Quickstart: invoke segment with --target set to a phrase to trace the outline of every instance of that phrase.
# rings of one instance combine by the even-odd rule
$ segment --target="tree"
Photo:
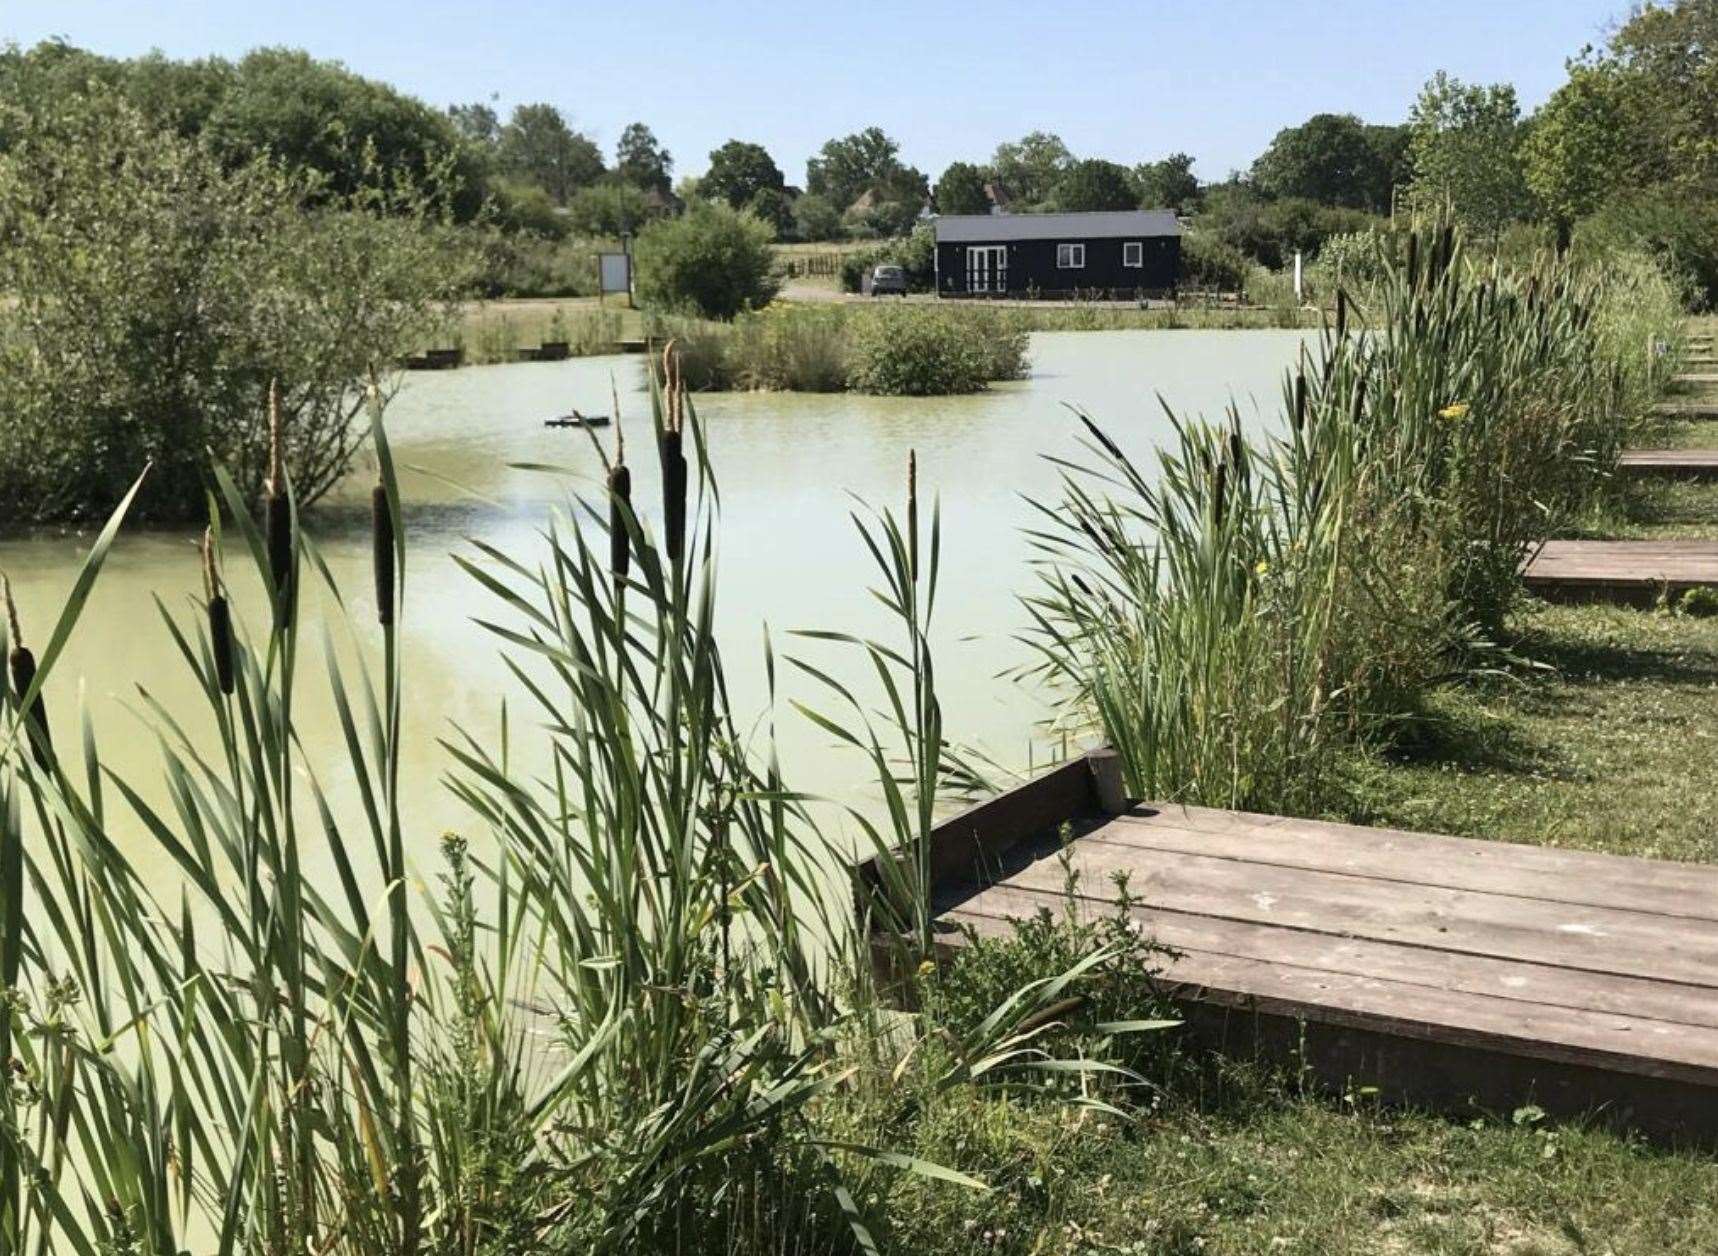
[[[1066,212],[1117,210],[1133,209],[1138,206],[1137,192],[1130,173],[1119,164],[1101,159],[1088,159],[1074,162],[1057,183],[1053,198],[1056,208]]]
[[[1056,135],[1035,130],[1018,141],[999,144],[993,154],[990,165],[993,174],[1011,200],[1022,208],[1045,206],[1052,198],[1056,185],[1074,160],[1066,144]]]
[[[1629,20],[1617,30],[1609,44],[1607,60],[1622,72],[1626,90],[1622,98],[1628,121],[1628,146],[1634,184],[1672,183],[1703,190],[1710,195],[1718,188],[1718,3],[1713,0],[1670,0],[1662,4],[1637,6]]]
[[[616,238],[636,232],[648,218],[648,207],[644,192],[631,184],[611,181],[591,185],[578,191],[567,204],[566,216],[575,231],[601,237]]]
[[[502,126],[493,106],[480,102],[448,106],[447,114],[456,133],[465,140],[486,149],[494,149],[499,141]]]
[[[897,143],[875,126],[845,137],[828,141],[807,164],[807,191],[826,197],[843,211],[865,192],[888,187],[890,194],[881,199],[903,199],[896,184],[905,173],[915,176],[921,185],[925,182],[923,175],[904,166],[899,160]]]
[[[497,153],[503,170],[512,175],[537,182],[559,204],[564,206],[580,188],[593,184],[604,172],[602,157],[593,140],[569,127],[557,108],[547,103],[517,105],[501,134]]]
[[[1385,158],[1368,126],[1353,114],[1321,113],[1299,125],[1281,130],[1251,168],[1253,181],[1265,194],[1276,197],[1297,197],[1329,205],[1376,210],[1389,208],[1389,173],[1384,164]]]
[[[1495,236],[1507,222],[1524,216],[1531,205],[1519,155],[1519,108],[1514,88],[1510,84],[1468,85],[1441,71],[1428,82],[1412,109],[1410,150],[1414,167],[1413,198],[1417,206],[1431,213],[1447,207],[1473,229]]]
[[[1135,168],[1134,178],[1141,206],[1156,208],[1168,208],[1180,211],[1185,209],[1197,199],[1199,192],[1198,180],[1192,173],[1193,157],[1183,152],[1178,152],[1156,162],[1144,163]]]
[[[984,214],[990,212],[991,204],[985,185],[985,176],[979,168],[967,162],[955,161],[947,167],[935,185],[934,200],[938,212],[944,214]]]
[[[759,189],[746,209],[755,217],[771,226],[779,236],[786,236],[794,232],[796,224],[792,204],[784,190],[772,187],[765,187]]]
[[[773,232],[767,224],[717,201],[699,202],[681,217],[656,221],[641,231],[634,248],[637,298],[648,307],[693,313],[704,317],[730,319],[742,311],[767,304],[779,289],[774,274]]]
[[[803,241],[825,241],[841,239],[842,234],[841,214],[827,198],[813,193],[806,193],[793,200],[793,212],[797,236]]]
[[[266,48],[250,52],[234,68],[228,88],[214,106],[201,130],[201,139],[232,169],[267,154],[296,170],[312,171],[326,177],[326,186],[335,195],[350,196],[366,185],[397,181],[403,175],[421,186],[448,179],[447,192],[462,216],[476,212],[482,196],[481,169],[461,157],[459,139],[446,115],[386,85],[362,78],[337,63],[318,61],[298,49]]]
[[[759,192],[767,188],[782,191],[785,187],[785,178],[765,148],[759,144],[732,139],[710,153],[709,169],[699,181],[698,192],[703,197],[722,200],[734,209],[741,209],[751,204]]]
[[[401,202],[373,189],[338,198],[325,176],[258,160],[229,171],[205,147],[155,126],[128,101],[77,96],[23,125],[22,138],[0,161],[0,288],[10,295],[0,314],[0,494],[12,520],[102,517],[148,463],[152,466],[135,511],[140,517],[178,521],[204,517],[208,451],[254,497],[268,469],[267,394],[271,380],[279,382],[292,483],[301,503],[314,502],[346,473],[368,430],[362,414],[368,373],[422,347],[463,287],[470,267],[416,196]]]
[[[617,145],[616,160],[616,173],[623,181],[643,190],[656,190],[666,195],[671,189],[672,156],[662,148],[650,128],[641,122],[633,122],[624,129]]]
[[[1625,161],[1625,109],[1622,98],[1623,79],[1610,67],[1572,65],[1570,79],[1539,109],[1521,146],[1526,182],[1548,216],[1566,233],[1578,219],[1593,213],[1617,188]]]

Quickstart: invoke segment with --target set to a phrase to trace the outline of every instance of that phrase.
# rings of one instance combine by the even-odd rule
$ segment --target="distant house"
[[[1133,211],[1032,214],[948,215],[935,219],[936,288],[940,296],[1026,296],[1134,299],[1167,293],[1175,289],[1179,270],[1181,229],[1173,210],[1137,210]]]

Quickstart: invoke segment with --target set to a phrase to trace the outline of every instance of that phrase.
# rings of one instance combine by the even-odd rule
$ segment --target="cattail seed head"
[[[1228,475],[1227,460],[1219,459],[1215,473],[1213,495],[1213,515],[1216,526],[1220,529],[1224,521],[1227,503]]]
[[[385,628],[394,624],[397,581],[396,564],[396,540],[393,516],[386,487],[379,482],[372,489],[372,528],[374,580],[378,622]]]
[[[1307,381],[1303,368],[1297,370],[1294,386],[1293,403],[1293,423],[1296,431],[1303,430],[1305,421],[1308,399]]]
[[[1407,282],[1410,290],[1416,290],[1418,285],[1419,240],[1418,232],[1414,231],[1409,236],[1407,248],[1406,273]]]
[[[284,462],[284,436],[277,381],[271,380],[269,391],[270,451],[270,469],[265,498],[265,529],[270,571],[277,599],[277,625],[284,629],[291,621],[294,602],[291,510],[287,492]]]
[[[683,559],[687,490],[687,466],[683,451],[684,393],[680,359],[675,342],[671,338],[663,350],[664,424],[659,444],[664,500],[664,526],[666,550],[671,562],[679,563]]]
[[[909,556],[909,575],[913,582],[917,582],[919,567],[918,516],[918,503],[916,465],[916,450],[909,450],[907,481],[907,521]]]
[[[617,459],[607,475],[610,494],[610,571],[617,583],[625,581],[630,569],[630,541],[625,515],[630,504],[631,472],[622,459],[623,449],[617,444]]]
[[[23,643],[20,622],[9,579],[0,575],[0,598],[4,601],[9,633],[10,647],[8,663],[15,702],[22,704],[36,678],[37,667],[33,654]],[[28,732],[34,757],[38,765],[45,770],[49,767],[52,751],[44,697],[39,690],[30,706],[28,714]]]
[[[222,693],[230,696],[234,690],[234,648],[230,607],[223,593],[215,562],[212,529],[205,529],[201,548],[208,623],[211,649],[218,686]]]
[[[1337,289],[1336,310],[1335,339],[1339,348],[1345,340],[1348,320],[1348,300],[1345,288]]]

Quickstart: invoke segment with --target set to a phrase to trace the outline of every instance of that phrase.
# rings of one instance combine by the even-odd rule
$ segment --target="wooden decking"
[[[1624,452],[1619,459],[1618,470],[1623,474],[1646,478],[1666,478],[1701,481],[1718,479],[1718,449],[1644,449]]]
[[[1673,376],[1672,383],[1678,386],[1695,387],[1718,385],[1718,373],[1705,373],[1691,372]]]
[[[1656,416],[1689,420],[1709,420],[1718,419],[1718,403],[1686,402],[1664,402],[1653,406],[1653,412]]]
[[[1104,815],[1088,761],[1078,760],[938,827],[935,843],[940,919],[950,949],[1043,910],[1089,915],[1119,912],[1115,877],[1125,877],[1134,927],[1170,948],[1160,978],[1182,1007],[1188,1034],[1211,1049],[1290,1062],[1329,1087],[1374,1086],[1381,1098],[1466,1112],[1503,1112],[1531,1102],[1555,1114],[1594,1116],[1671,1141],[1718,1139],[1718,869],[1179,806],[1110,804],[1120,813]],[[1075,837],[1063,852],[1055,829],[1073,821]]]
[[[1643,541],[1551,540],[1524,565],[1523,580],[1528,590],[1549,601],[1608,601],[1637,606],[1653,605],[1661,596],[1674,596],[1696,587],[1718,586],[1718,540],[1647,540]]]

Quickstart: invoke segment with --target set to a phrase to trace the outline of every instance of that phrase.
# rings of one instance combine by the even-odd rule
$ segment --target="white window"
[[[1123,252],[1122,263],[1125,268],[1143,268],[1143,243],[1138,241],[1131,241],[1123,243]]]
[[[1085,264],[1085,245],[1081,243],[1060,243],[1057,247],[1057,268],[1068,269],[1083,268]]]

